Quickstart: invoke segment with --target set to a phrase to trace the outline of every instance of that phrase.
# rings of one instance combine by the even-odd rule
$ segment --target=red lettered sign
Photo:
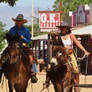
[[[48,12],[44,11],[43,12],[39,12],[39,18],[40,22],[39,20],[39,25],[41,29],[55,29],[57,25],[58,27],[60,24],[60,12],[56,12],[52,11],[53,12],[48,11],[50,12],[46,11]]]

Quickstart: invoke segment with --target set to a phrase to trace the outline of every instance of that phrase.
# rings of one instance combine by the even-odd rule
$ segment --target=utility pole
[[[34,35],[34,0],[32,0],[32,39]]]
[[[60,23],[61,21],[61,16],[62,18],[61,14],[63,13],[62,9],[62,5],[61,0],[59,0],[59,5],[60,17]]]

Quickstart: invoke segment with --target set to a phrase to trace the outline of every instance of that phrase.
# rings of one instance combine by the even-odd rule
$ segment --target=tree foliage
[[[5,24],[4,25],[1,21],[0,24],[0,51],[4,48],[6,44],[5,39],[5,35],[7,31],[4,30]]]
[[[34,37],[39,35],[46,34],[46,32],[40,32],[39,23],[39,18],[35,18],[34,25]],[[32,31],[32,25],[26,25],[24,26],[30,30],[30,34]]]
[[[11,6],[14,6],[16,2],[17,1],[19,0],[0,0],[0,4],[1,2],[6,3],[7,3]]]
[[[34,24],[34,37],[39,35],[46,34],[46,32],[44,33],[40,32],[39,23],[38,24]],[[32,31],[32,25],[26,25],[24,26],[30,30],[30,34]]]
[[[56,11],[59,10],[59,1],[61,1],[62,5],[62,9],[64,12],[64,14],[68,12],[69,11],[75,11],[76,10],[78,6],[82,4],[82,5],[86,4],[90,4],[92,1],[92,0],[57,0],[54,2],[53,9],[54,10]]]

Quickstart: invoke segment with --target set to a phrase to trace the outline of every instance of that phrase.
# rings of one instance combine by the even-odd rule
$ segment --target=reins
[[[87,59],[86,64],[86,66],[85,75],[86,73],[85,78],[85,85],[86,83],[86,78],[88,66],[88,56],[86,55],[82,55],[84,56],[80,58],[76,56],[78,55],[75,53],[75,50],[74,53],[77,60],[77,62],[79,62],[86,58],[87,58],[86,61]]]
[[[88,57],[88,56],[84,54],[81,58],[77,56],[76,52],[73,50],[74,52],[74,54],[77,60],[77,62],[81,61],[86,58]]]

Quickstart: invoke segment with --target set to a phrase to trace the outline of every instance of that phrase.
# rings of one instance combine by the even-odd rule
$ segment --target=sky
[[[47,8],[47,7],[51,8],[55,0],[33,0],[34,2],[34,7],[37,6]],[[17,3],[17,5],[26,6],[32,6],[32,0],[19,0]]]
[[[45,9],[49,8],[52,9],[52,6],[55,0],[33,0],[34,2],[34,7],[39,7],[37,8],[42,7]],[[32,6],[32,0],[19,0],[16,2],[16,6]],[[5,6],[3,5],[8,6],[8,4],[2,3],[1,2],[0,6]]]
[[[31,9],[32,5],[32,0],[19,0],[15,3],[17,4],[13,7],[11,7],[6,3],[0,3],[0,21],[1,21],[5,24],[7,25],[5,26],[7,30],[8,27],[8,29],[13,26],[13,21],[11,20],[12,16],[13,18],[17,16],[17,14],[22,13],[24,15],[24,19],[25,17],[28,21],[27,25],[28,24],[30,24],[31,18],[30,16],[32,16],[31,11],[32,7]],[[41,10],[39,9],[46,10],[49,8],[51,11],[52,9],[52,5],[53,5],[55,0],[33,0],[34,2],[34,8],[38,9]],[[37,13],[39,12],[35,11],[34,12],[34,16],[35,16],[37,15],[38,17]]]

